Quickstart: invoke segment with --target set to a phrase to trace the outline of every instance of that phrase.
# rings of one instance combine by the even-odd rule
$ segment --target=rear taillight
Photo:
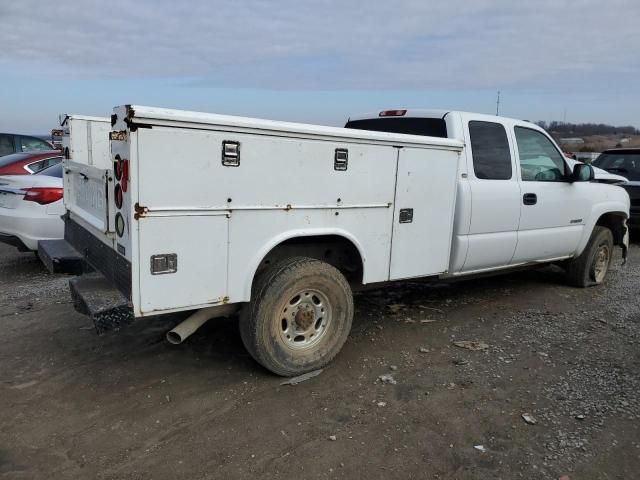
[[[23,200],[35,202],[42,205],[46,205],[54,202],[60,200],[63,196],[63,188],[35,187],[24,190],[26,191]]]

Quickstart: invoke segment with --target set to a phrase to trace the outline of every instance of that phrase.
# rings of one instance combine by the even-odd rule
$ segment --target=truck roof
[[[309,124],[286,122],[236,116],[225,115],[134,105],[126,105],[113,109],[121,116],[125,110],[127,118],[135,124],[142,124],[198,128],[217,130],[227,130],[231,128],[241,131],[245,130],[258,131],[271,135],[288,136],[296,135],[302,137],[323,137],[331,140],[358,141],[362,143],[370,143],[424,147],[435,147],[459,150],[463,148],[462,142],[454,139],[359,130]]]
[[[73,119],[90,121],[99,122],[104,122],[106,123],[110,121],[110,119],[106,117],[101,117],[91,116],[79,114],[59,114],[59,122],[61,126],[69,119]]]
[[[509,117],[499,116],[488,114],[480,114],[471,112],[454,110],[434,109],[423,109],[419,108],[407,109],[403,108],[401,109],[388,109],[380,111],[370,112],[361,114],[357,114],[349,117],[348,121],[381,118],[398,118],[399,116],[403,117],[424,118],[443,118],[448,114],[454,113],[463,116],[483,117],[487,119],[515,121],[534,124],[525,120],[514,119]],[[383,112],[392,112],[395,111],[405,112],[401,115],[396,116],[392,115],[386,116],[380,114]]]
[[[401,116],[406,117],[438,118],[443,118],[447,114],[453,111],[440,109],[404,109],[387,109],[382,111],[400,110],[406,112]],[[349,121],[379,118],[381,111],[376,111],[374,112],[368,112],[354,115],[349,117]],[[393,115],[387,118],[394,118]]]

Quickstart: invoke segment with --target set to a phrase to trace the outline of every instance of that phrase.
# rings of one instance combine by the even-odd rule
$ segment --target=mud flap
[[[625,229],[625,233],[621,247],[622,249],[622,256],[623,260],[622,265],[624,266],[627,262],[628,253],[629,245],[629,228],[626,224],[626,220],[624,224]]]
[[[134,321],[133,311],[129,302],[105,277],[97,273],[91,273],[74,278],[69,281],[71,294],[76,311],[90,316],[94,323],[96,331],[99,335],[112,330],[118,330]]]

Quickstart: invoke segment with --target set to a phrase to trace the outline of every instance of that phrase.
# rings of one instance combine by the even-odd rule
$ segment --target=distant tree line
[[[535,123],[555,136],[562,137],[579,137],[597,135],[636,135],[640,134],[640,130],[632,126],[614,126],[606,124],[586,123],[578,123],[580,124],[556,121],[547,122],[543,121],[539,121]]]

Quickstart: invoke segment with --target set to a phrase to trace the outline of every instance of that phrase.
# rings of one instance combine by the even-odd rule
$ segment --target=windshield
[[[348,121],[344,128],[384,132],[447,138],[447,134],[446,121],[440,118],[402,117],[388,118],[381,118],[358,120]]]
[[[638,151],[602,153],[593,163],[593,165],[606,171],[626,177],[629,181],[640,181],[640,150]]]
[[[63,168],[62,163],[58,163],[58,164],[51,166],[40,171],[35,174],[36,175],[43,175],[61,178],[63,177]]]

